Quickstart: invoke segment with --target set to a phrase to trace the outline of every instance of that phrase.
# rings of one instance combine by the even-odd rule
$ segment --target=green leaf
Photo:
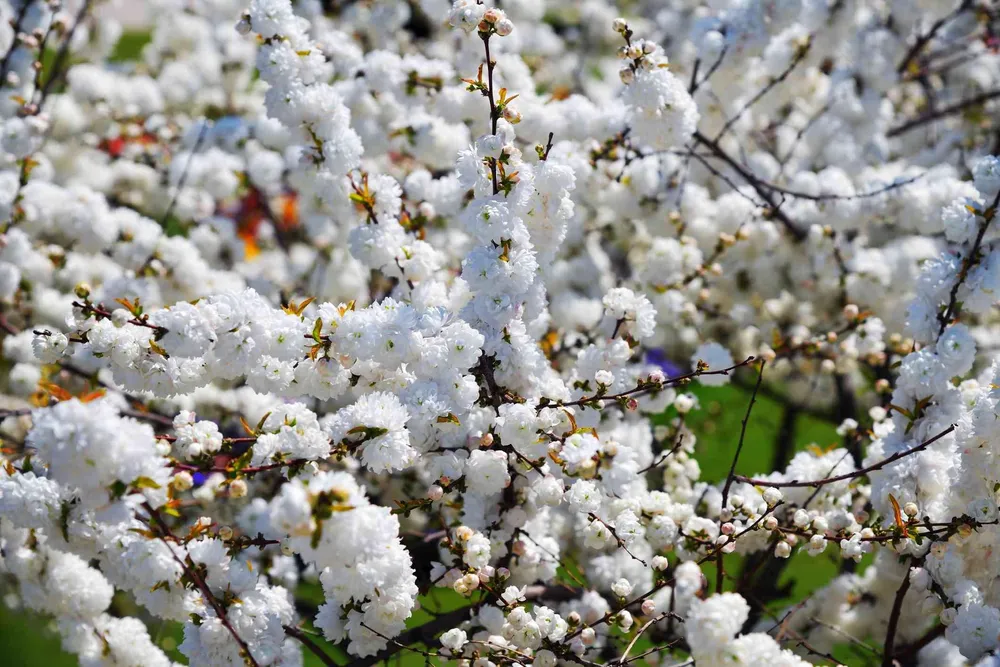
[[[143,489],[147,488],[152,489],[157,489],[161,488],[161,485],[149,477],[141,476],[132,481],[132,486],[137,489]]]

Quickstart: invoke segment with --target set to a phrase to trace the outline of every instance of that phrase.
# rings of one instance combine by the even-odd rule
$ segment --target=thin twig
[[[651,618],[639,629],[626,647],[622,654],[616,661],[608,664],[614,664],[623,665],[627,663],[629,654],[637,642],[647,629],[655,623],[661,621],[669,616],[669,612],[665,612]]]
[[[962,13],[972,5],[972,0],[963,0],[957,8],[937,21],[922,35],[918,38],[897,67],[897,73],[901,75],[905,73],[909,67],[911,62],[919,55],[925,45],[932,40],[940,29],[947,23]]]
[[[770,208],[771,215],[782,223],[798,242],[805,239],[807,232],[794,223],[780,208],[780,204],[775,201],[772,194],[766,187],[761,180],[730,156],[714,141],[708,138],[697,130],[693,136],[694,140],[707,148],[714,154],[738,173],[751,186]]]
[[[75,18],[74,23],[63,41],[59,50],[53,62],[51,71],[44,85],[41,90],[38,106],[40,108],[48,96],[51,91],[52,86],[64,76],[65,72],[64,68],[74,36],[79,26],[85,19],[89,11],[93,0],[84,0]]]
[[[721,506],[725,509],[728,498],[729,491],[734,480],[736,466],[744,444],[747,426],[750,418],[751,412],[756,401],[758,391],[761,385],[766,361],[762,359],[758,376],[757,382],[752,393],[751,398],[742,423],[740,436],[737,449],[733,458],[729,472],[724,486],[722,490],[722,495]]]
[[[903,601],[910,585],[909,576],[909,568],[905,568],[903,578],[895,596],[891,613],[889,618],[884,647],[882,667],[892,667],[895,637],[899,619],[901,614]]]
[[[816,487],[857,478],[882,468],[901,459],[926,449],[927,447],[955,430],[956,426],[953,424],[933,437],[910,449],[898,452],[876,463],[853,472],[837,476],[811,481],[801,481],[795,480],[783,482],[752,478],[739,475],[735,476],[735,480],[757,486],[780,488],[803,487]]]
[[[170,202],[162,218],[161,223],[165,225],[169,219],[171,215],[182,190],[185,186],[189,171],[194,161],[195,156],[199,151],[207,135],[209,124],[208,120],[203,118],[199,133],[194,146],[189,154],[185,167],[181,174]]]
[[[227,617],[226,611],[214,596],[207,584],[195,568],[190,567],[186,560],[179,557],[169,545],[166,538],[176,539],[159,514],[150,504],[146,503],[142,506],[150,516],[150,527],[153,528],[154,524],[158,525],[159,539],[168,546],[172,556],[199,590],[207,603],[213,608],[219,621],[230,633],[239,646],[244,657],[252,667],[259,667],[259,663],[255,659],[244,639],[240,637]]]
[[[781,74],[771,80],[756,94],[746,103],[728,120],[714,138],[715,143],[719,141],[740,118],[752,107],[769,92],[784,81],[791,73],[805,58],[809,51],[809,45],[811,42],[811,35],[806,39],[810,40],[806,45],[801,48],[797,49],[797,53],[791,62]]]
[[[960,101],[931,113],[925,114],[889,130],[885,135],[890,138],[895,137],[926,124],[954,114],[960,113],[969,108],[1000,97],[1000,90],[992,90],[968,99]]]
[[[322,662],[329,667],[337,667],[337,663],[304,632],[300,629],[289,625],[284,625],[283,628],[288,636],[293,637],[305,646]]]

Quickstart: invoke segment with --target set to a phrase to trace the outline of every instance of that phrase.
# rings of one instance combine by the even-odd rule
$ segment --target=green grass
[[[139,60],[143,47],[151,41],[151,34],[146,31],[130,31],[122,34],[109,59],[114,62],[125,62]]]
[[[49,629],[49,620],[34,614],[19,610],[13,610],[0,603],[0,663],[8,667],[74,667],[77,663],[75,657],[63,652],[60,647],[60,638],[55,632]]]

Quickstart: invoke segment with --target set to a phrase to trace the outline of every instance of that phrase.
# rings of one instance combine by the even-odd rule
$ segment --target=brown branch
[[[215,597],[205,581],[195,569],[189,566],[185,559],[181,559],[168,544],[172,556],[199,590],[207,603],[213,608],[218,619],[230,633],[239,646],[244,657],[251,667],[259,667],[258,663],[251,653],[247,644],[234,629],[227,616],[226,611]],[[158,524],[159,539],[167,545],[167,537],[176,540],[169,528],[155,509],[147,503],[143,503],[143,507],[150,516],[150,528]]]
[[[482,36],[484,44],[487,69],[487,81],[488,85],[487,94],[490,106],[491,133],[496,136],[499,117],[499,112],[496,105],[494,94],[493,77],[496,62],[491,57],[489,41],[490,37],[489,33]],[[493,194],[495,195],[499,193],[499,184],[497,178],[497,158],[490,158],[491,167]]]
[[[699,81],[695,81],[697,71],[697,67],[693,73],[689,89],[689,93],[693,96],[696,91],[711,78],[721,65],[727,53],[728,48],[728,44],[723,48],[718,57],[704,77]]]
[[[351,661],[351,667],[371,667],[390,658],[408,646],[421,642],[427,644],[434,640],[437,634],[448,629],[455,627],[468,618],[476,609],[476,605],[470,605],[445,613],[422,625],[410,629],[397,636],[394,643],[374,655]]]
[[[803,47],[798,49],[796,54],[792,61],[780,75],[770,80],[765,86],[737,111],[737,113],[726,122],[721,130],[718,132],[713,141],[718,142],[739,119],[755,104],[774,88],[785,80],[791,73],[805,58],[809,51],[812,36],[809,34],[807,44]]]
[[[761,385],[766,361],[762,359],[758,376],[757,382],[755,386],[741,426],[741,431],[737,449],[734,455],[732,462],[722,493],[721,507],[725,509],[730,489],[733,482],[736,468],[740,454],[744,444],[747,426],[750,418],[751,412],[756,401],[758,391]]]
[[[179,178],[175,191],[161,220],[161,225],[166,225],[174,209],[187,180],[189,172],[195,157],[201,148],[207,136],[209,126],[209,122],[207,118],[202,118],[202,123],[194,145],[189,155],[184,168]]]
[[[621,665],[627,664],[629,654],[637,642],[647,629],[655,623],[660,621],[670,616],[669,612],[665,612],[651,618],[642,626],[639,629],[624,650],[621,656],[615,661],[608,665],[616,664]]]
[[[941,432],[918,445],[890,456],[876,463],[853,472],[837,476],[811,481],[800,481],[796,480],[783,482],[772,481],[747,477],[739,475],[735,476],[735,480],[757,486],[780,488],[818,487],[838,482],[857,478],[882,468],[901,459],[924,450],[930,445],[955,430],[956,426],[953,424]]]
[[[539,409],[550,407],[557,408],[575,406],[582,406],[597,400],[609,400],[614,401],[652,391],[658,391],[670,385],[702,376],[717,375],[729,375],[732,371],[749,364],[755,360],[755,356],[749,356],[748,358],[727,368],[713,371],[694,371],[684,375],[666,379],[651,386],[647,385],[628,390],[618,394],[606,395],[596,395],[569,402],[547,403],[543,402],[539,404]]]
[[[337,663],[324,651],[301,629],[284,624],[283,628],[288,636],[295,638],[313,653],[322,662],[328,667],[337,667]]]
[[[694,140],[707,148],[716,156],[737,172],[755,191],[765,202],[769,206],[771,215],[782,223],[798,242],[806,238],[807,232],[794,223],[784,212],[780,210],[780,206],[775,200],[772,194],[761,180],[730,156],[714,141],[708,138],[697,130],[693,136]]]
[[[903,601],[910,585],[909,576],[909,567],[904,570],[902,581],[896,593],[888,623],[883,653],[882,667],[892,667],[894,663],[893,657],[895,637],[899,619],[901,614]]]
[[[85,19],[90,10],[92,0],[84,0],[77,14],[73,25],[62,43],[60,48],[53,62],[51,72],[41,90],[38,105],[40,108],[48,96],[55,82],[61,80],[67,71],[64,69],[71,45],[72,41],[79,26]]]
[[[889,130],[885,135],[890,138],[895,137],[926,124],[954,114],[960,113],[968,108],[984,103],[996,98],[1000,98],[1000,90],[994,90],[985,92],[972,98],[960,101],[931,113],[918,117]]]
[[[1000,193],[999,191],[990,207],[984,213],[984,221],[979,227],[978,233],[970,250],[964,259],[957,279],[950,290],[949,301],[945,310],[939,317],[939,337],[943,334],[945,329],[951,321],[957,306],[957,298],[959,290],[966,280],[974,262],[976,262],[987,228],[992,221],[1000,204]]]
[[[958,7],[950,13],[941,18],[930,27],[927,32],[919,37],[901,61],[897,68],[897,73],[901,75],[905,73],[909,67],[911,62],[915,60],[926,44],[931,41],[944,25],[962,13],[972,5],[972,0],[962,0]]]

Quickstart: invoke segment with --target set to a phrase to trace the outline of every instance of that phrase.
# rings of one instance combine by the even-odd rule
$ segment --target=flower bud
[[[552,651],[545,649],[543,649],[536,652],[533,659],[532,664],[533,667],[556,667],[558,659]]]
[[[439,485],[435,484],[430,486],[427,492],[427,497],[432,501],[436,501],[440,500],[443,496],[443,488]]]
[[[791,554],[791,547],[786,541],[782,541],[777,543],[774,550],[774,554],[776,557],[784,559],[789,557]]]
[[[656,605],[654,601],[650,599],[646,599],[648,600],[644,600],[641,606],[641,610],[644,615],[650,615],[654,613],[656,609]]]
[[[783,496],[782,492],[778,489],[774,487],[768,487],[762,494],[764,500],[770,509],[778,504],[782,500]]]
[[[858,317],[859,313],[859,309],[857,305],[853,304],[847,304],[843,309],[843,314],[845,318],[849,321],[853,321]]]
[[[618,578],[611,586],[612,593],[621,598],[626,598],[633,592],[633,584],[627,578]]]
[[[654,570],[661,571],[665,571],[669,566],[669,562],[667,558],[662,556],[655,556],[652,560],[652,566]]]
[[[522,117],[520,112],[512,105],[507,105],[503,111],[503,118],[512,124],[516,124],[520,122]]]
[[[929,595],[921,602],[921,613],[927,616],[932,616],[936,615],[940,612],[942,605],[941,601],[934,595]]]
[[[930,575],[926,569],[921,567],[911,567],[908,576],[910,585],[917,590],[926,590],[930,587],[931,581]]]
[[[623,33],[627,28],[627,23],[625,19],[621,17],[613,19],[612,27],[615,32],[619,33]]]
[[[436,210],[433,204],[429,202],[425,201],[420,203],[417,210],[419,214],[425,218],[432,219],[436,217]]]
[[[514,27],[512,22],[508,18],[503,18],[495,24],[495,29],[497,34],[502,37],[506,36],[512,33]]]
[[[217,534],[220,539],[227,541],[233,538],[234,533],[233,529],[229,526],[221,526],[218,530]]]
[[[247,482],[241,479],[235,479],[229,485],[229,494],[231,498],[242,498],[246,496],[248,491]]]
[[[193,477],[188,471],[182,471],[173,476],[172,483],[175,490],[181,492],[191,489],[193,485]]]
[[[126,310],[122,308],[113,310],[111,319],[115,327],[120,328],[126,324],[133,316]]]

